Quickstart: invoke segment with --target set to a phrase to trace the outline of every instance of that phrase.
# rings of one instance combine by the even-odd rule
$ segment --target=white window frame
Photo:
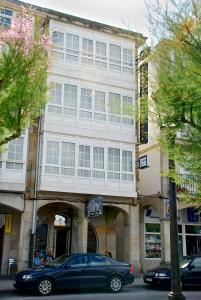
[[[61,152],[61,175],[64,176],[75,176],[75,143],[68,142],[64,141],[62,141]],[[64,147],[67,147],[65,150]]]
[[[106,97],[105,92],[101,91],[95,90],[94,95],[94,108],[93,112],[94,120],[98,121],[102,121],[105,122],[106,120]]]
[[[107,68],[106,55],[107,57],[107,50],[106,43],[100,42],[101,41],[96,41],[96,66],[100,68],[105,69]]]
[[[5,8],[0,8],[0,26],[7,27],[9,27],[11,24],[13,16],[13,13],[14,13],[12,9],[4,7]],[[12,14],[7,14],[6,11],[10,11]]]
[[[122,124],[127,125],[133,125],[134,123],[133,117],[130,117],[133,115],[134,117],[134,113],[133,98],[131,96],[127,96],[123,95],[122,98]]]
[[[134,180],[133,171],[133,152],[128,150],[122,150],[122,166],[121,177],[122,181],[132,181]]]
[[[60,152],[60,148],[59,141],[51,140],[47,140],[46,145],[45,165],[45,174],[57,176],[55,175],[59,175],[59,164]],[[54,150],[55,149],[51,148],[51,155],[48,155],[48,144],[50,144],[51,143],[57,145],[58,145],[58,153],[56,155],[52,155],[52,153]],[[56,158],[57,159],[57,163],[56,161],[50,162],[48,161],[48,157]],[[46,170],[50,170],[50,172],[48,171]]]
[[[63,115],[62,114],[62,101],[63,85],[60,83],[55,81],[51,81],[50,84],[50,101],[48,103],[48,107],[47,109],[49,114]],[[57,92],[57,87],[60,87],[60,101],[57,100],[57,96],[58,90]],[[56,98],[56,102],[55,100]]]
[[[93,39],[91,39],[83,37],[82,40],[82,63],[89,65],[93,65],[93,56],[94,43]]]
[[[92,177],[98,179],[105,179],[105,173],[104,169],[105,163],[105,149],[102,147],[93,147],[93,166]]]
[[[25,140],[24,137],[19,137],[19,138],[12,140],[8,143],[7,154],[6,165],[6,169],[9,170],[17,170],[22,171],[23,169],[24,163],[23,165],[24,144]],[[9,157],[12,152],[13,156],[14,157]],[[20,154],[20,158],[19,156]]]
[[[78,88],[77,86],[72,84],[64,83],[63,103],[63,115],[66,116],[77,117],[77,110],[78,92]],[[69,93],[70,94],[69,97],[70,100],[68,104],[67,102],[65,105],[66,98],[69,95],[66,95],[66,87],[68,87],[70,88]],[[65,112],[69,112],[70,113],[65,113]],[[72,90],[73,88],[74,90],[74,91]]]
[[[53,30],[52,35],[52,41],[53,45],[51,53],[52,53],[52,57],[56,59],[62,59],[63,61],[64,57],[64,53],[65,37],[65,33],[63,31]],[[63,40],[62,38],[59,40],[63,41],[62,40],[64,41],[60,43],[56,41],[54,45],[54,34],[57,33],[61,35],[62,37],[63,35]]]
[[[123,48],[123,58],[122,65],[123,63],[122,70],[122,71],[126,73],[131,73],[132,75],[133,71],[133,54],[132,49],[127,48]]]
[[[121,95],[117,93],[109,92],[109,119],[108,117],[109,122],[113,123],[117,123],[120,124],[121,122]]]
[[[79,60],[79,50],[80,44],[79,37],[78,35],[67,32],[66,33],[65,35],[66,39],[65,43],[66,47],[66,60],[74,62],[78,62]],[[68,39],[71,38],[71,41]],[[68,44],[68,40],[69,42],[69,46]],[[70,44],[71,43],[71,46]]]
[[[91,89],[81,87],[80,90],[80,106],[79,117],[83,119],[92,119],[92,106],[93,90]],[[89,107],[87,107],[87,104],[89,104]]]
[[[79,144],[78,149],[78,165],[77,176],[80,177],[91,177],[91,150],[89,145],[83,145]],[[85,158],[89,157],[88,158],[88,159]]]
[[[121,152],[119,148],[114,148],[110,147],[107,149],[108,153],[108,162],[107,179],[110,180],[116,180],[120,181],[120,177],[121,163]],[[114,155],[116,151],[117,153],[118,151],[119,155]],[[112,154],[112,156],[110,152],[114,152]],[[118,163],[117,161],[118,158]],[[110,167],[111,164],[111,169]],[[117,165],[117,169],[116,167]]]
[[[121,61],[122,57],[121,56],[121,47],[120,45],[110,44],[109,45],[109,66],[110,70],[117,72],[121,72]]]

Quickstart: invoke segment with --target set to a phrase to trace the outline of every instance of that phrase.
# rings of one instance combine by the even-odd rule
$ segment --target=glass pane
[[[145,231],[148,232],[156,232],[160,233],[160,224],[158,224],[146,223],[145,226]]]
[[[186,233],[189,234],[201,234],[201,226],[187,225],[186,226]]]

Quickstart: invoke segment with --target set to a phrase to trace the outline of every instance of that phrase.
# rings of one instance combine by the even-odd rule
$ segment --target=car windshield
[[[59,266],[63,264],[64,262],[68,261],[68,260],[70,257],[70,255],[65,255],[61,256],[57,258],[53,261],[47,263],[46,265],[49,266]]]

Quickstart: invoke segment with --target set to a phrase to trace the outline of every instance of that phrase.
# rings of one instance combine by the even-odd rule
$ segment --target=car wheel
[[[121,278],[117,276],[113,276],[112,279],[111,277],[108,283],[109,290],[114,293],[116,293],[120,292],[123,286],[123,283]]]
[[[43,296],[47,296],[51,294],[52,294],[52,293],[54,289],[54,285],[52,280],[48,278],[44,278],[40,280],[37,284],[36,289],[36,293],[39,295]]]

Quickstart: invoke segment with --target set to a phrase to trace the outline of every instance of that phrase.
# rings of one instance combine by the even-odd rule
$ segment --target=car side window
[[[69,263],[72,268],[77,267],[82,267],[87,266],[87,257],[83,255],[84,256],[76,256],[71,259]]]
[[[102,266],[106,265],[106,261],[105,258],[97,255],[92,255],[94,256],[88,256],[88,265],[91,266]]]
[[[199,257],[198,257],[194,259],[192,263],[192,264],[195,268],[196,269],[201,269],[201,258]]]

